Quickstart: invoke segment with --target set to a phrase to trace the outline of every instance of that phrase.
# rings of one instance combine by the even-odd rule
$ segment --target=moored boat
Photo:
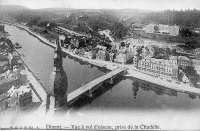
[[[196,99],[197,96],[194,94],[189,94],[189,97],[192,99]]]
[[[22,48],[21,44],[20,46],[19,43],[15,43],[15,44],[12,45],[17,49]]]

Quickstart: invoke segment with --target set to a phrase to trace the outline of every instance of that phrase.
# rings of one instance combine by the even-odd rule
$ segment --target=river
[[[140,88],[137,92],[136,98],[134,98],[133,86],[132,84],[133,80],[128,79],[124,79],[110,89],[109,90],[105,89],[102,94],[91,101],[90,103],[83,106],[82,110],[103,109],[108,109],[142,110],[147,110],[151,109],[162,110],[162,109],[169,110],[167,109],[174,110],[200,110],[200,100],[197,98],[192,100],[187,94],[181,93],[177,93],[177,96],[161,95],[156,94],[153,90],[145,91]],[[43,84],[44,88],[48,88],[49,77],[52,71],[53,67],[53,62],[54,52],[53,48],[49,47],[33,36],[29,34],[29,33],[14,26],[5,25],[5,30],[10,34],[9,38],[11,39],[13,43],[18,42],[22,47],[21,49],[17,49],[22,56],[22,58],[27,64],[42,84]],[[78,88],[84,83],[86,83],[104,74],[104,73],[96,67],[91,67],[90,65],[82,64],[78,62],[71,58],[66,57],[63,61],[63,66],[66,73],[68,77],[68,93]]]

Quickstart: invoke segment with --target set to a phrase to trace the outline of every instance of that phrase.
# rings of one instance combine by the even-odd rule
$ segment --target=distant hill
[[[173,25],[177,25],[181,27],[182,28],[200,28],[200,11],[195,9],[191,10],[189,9],[187,10],[182,11],[184,10],[179,11],[173,10],[169,10],[153,12],[148,13],[140,15],[136,17],[134,17],[125,21],[128,23],[131,23],[137,26],[143,26],[150,23],[160,24]]]
[[[39,19],[39,21],[54,21],[56,22],[64,20],[65,17],[66,19],[67,14],[69,15],[68,11],[61,9],[60,13],[61,12],[64,12],[59,14],[59,10],[53,9],[30,9],[22,6],[14,5],[1,5],[0,8],[0,18],[2,18],[8,20],[13,20],[17,22],[23,22],[28,23],[30,20],[35,19]]]
[[[133,22],[149,12],[149,11],[142,10],[126,9],[77,9],[57,8],[35,9],[30,9],[25,7],[12,5],[10,6],[1,6],[2,9],[0,13],[0,18],[21,23],[21,22],[26,23],[30,26],[35,25],[43,26],[45,23],[52,22],[61,25],[66,28],[76,31],[86,33],[90,33],[88,32],[95,34],[100,30],[110,29],[113,34],[114,38],[115,36],[121,38],[125,36],[126,32],[129,28],[129,27]]]
[[[192,10],[189,9],[187,10],[182,11],[184,10],[179,11],[173,10],[168,10],[157,12],[153,12],[143,18],[144,21],[151,21],[155,23],[165,24],[170,25],[176,25],[174,24],[181,26],[181,27],[198,28],[200,27],[200,11],[195,9]]]
[[[118,9],[120,10],[114,9],[75,9],[59,8],[55,8],[35,9],[30,9],[22,6],[14,5],[1,5],[0,8],[0,17],[5,19],[12,20],[14,19],[15,20],[18,22],[27,22],[31,19],[34,18],[38,18],[42,21],[44,20],[51,21],[55,22],[62,23],[66,21],[70,21],[68,20],[73,18],[71,17],[77,17],[84,16],[85,18],[84,22],[92,21],[90,20],[86,20],[87,18],[89,19],[94,19],[92,18],[96,17],[96,19],[101,19],[101,18],[105,20],[105,22],[108,22],[108,24],[114,20],[113,22],[120,21],[124,21],[140,14],[145,13],[150,11],[141,10],[127,9]],[[77,22],[81,20],[82,19],[80,19],[76,21]],[[72,14],[72,15],[70,18],[69,16]]]
[[[78,31],[79,29],[76,28],[89,28],[93,30],[98,31],[98,29],[102,29],[100,30],[107,29],[111,29],[114,23],[119,21],[119,19],[113,15],[110,14],[102,11],[100,10],[91,10],[93,11],[85,10],[78,10],[71,13],[69,17],[68,16],[64,22],[63,20],[63,25],[67,27],[68,28],[73,28]]]
[[[23,6],[15,5],[0,5],[0,12],[9,12],[23,10],[29,10],[29,8]]]
[[[0,5],[0,18],[7,19],[8,20],[12,20],[15,18],[13,17],[16,12],[24,10],[24,12],[30,9],[27,8],[22,6],[14,5]]]

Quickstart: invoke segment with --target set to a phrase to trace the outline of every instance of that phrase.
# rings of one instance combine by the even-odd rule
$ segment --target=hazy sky
[[[0,4],[4,5],[7,4],[13,4],[25,6],[29,8],[35,9],[42,8],[62,7],[67,8],[92,9],[112,8],[118,9],[125,8],[142,9],[151,10],[155,10],[174,9],[178,10],[183,9],[192,9],[197,8],[195,9],[200,9],[200,0],[0,0]]]

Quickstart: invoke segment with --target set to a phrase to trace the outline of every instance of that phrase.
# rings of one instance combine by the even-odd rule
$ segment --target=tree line
[[[147,15],[143,18],[144,21],[155,22],[161,24],[171,25],[175,25],[175,24],[180,26],[181,27],[186,28],[184,27],[195,28],[200,27],[200,11],[195,9],[191,10],[190,9],[186,10],[182,10],[178,11],[174,10],[167,10],[159,12],[153,12]]]

